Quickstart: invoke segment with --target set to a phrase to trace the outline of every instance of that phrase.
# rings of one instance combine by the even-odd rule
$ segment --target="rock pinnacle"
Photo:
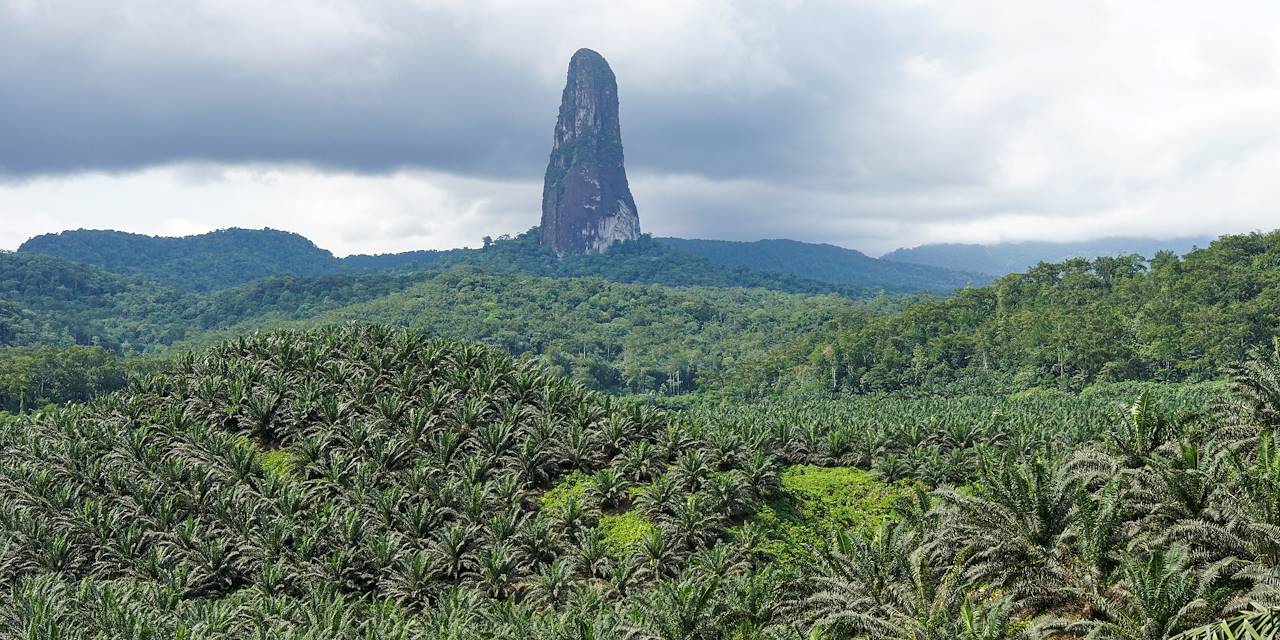
[[[615,243],[637,239],[640,234],[639,217],[624,171],[616,77],[606,61],[598,52],[581,48],[571,57],[544,184],[540,236],[542,244],[549,246],[560,255],[604,252]]]

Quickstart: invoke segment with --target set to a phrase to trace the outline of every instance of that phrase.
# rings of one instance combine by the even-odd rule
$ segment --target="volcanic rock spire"
[[[638,212],[629,188],[623,164],[616,79],[606,60],[594,50],[580,49],[571,58],[554,135],[553,145],[545,177],[540,230],[542,244],[552,247],[559,255],[603,252],[616,242],[638,239],[640,235]]]

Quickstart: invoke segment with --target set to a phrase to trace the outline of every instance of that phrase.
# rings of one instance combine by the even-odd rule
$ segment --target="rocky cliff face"
[[[629,188],[623,164],[616,79],[608,64],[600,54],[588,49],[581,49],[572,56],[555,130],[552,150],[545,178],[540,229],[542,243],[553,248],[559,255],[603,252],[616,242],[638,239],[640,232],[638,212]]]

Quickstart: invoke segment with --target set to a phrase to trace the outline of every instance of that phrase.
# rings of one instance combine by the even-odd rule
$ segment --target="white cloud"
[[[0,185],[0,247],[11,249],[33,235],[73,228],[110,229],[161,235],[185,235],[234,226],[249,228],[269,227],[300,233],[337,255],[478,246],[482,236],[521,232],[537,224],[537,188],[534,184],[469,179],[420,171],[403,171],[381,176],[326,172],[295,166],[249,166],[177,165],[126,174],[96,174],[36,179]]]

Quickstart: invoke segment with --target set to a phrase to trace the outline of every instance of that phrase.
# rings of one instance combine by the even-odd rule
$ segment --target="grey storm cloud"
[[[748,239],[783,235],[878,250],[923,241],[1094,237],[1113,233],[1163,235],[1242,230],[1280,223],[1270,204],[1280,196],[1272,171],[1280,157],[1280,47],[1266,25],[1280,23],[1280,8],[1260,1],[1217,7],[1146,2],[1051,3],[792,0],[618,1],[403,0],[124,2],[0,0],[0,215],[44,216],[45,225],[73,224],[71,188],[16,192],[14,184],[98,175],[119,176],[119,193],[146,193],[137,176],[179,165],[165,180],[200,174],[250,176],[225,167],[296,166],[338,179],[288,178],[292,189],[342,188],[340,201],[389,214],[381,227],[334,237],[364,251],[380,248],[366,233],[393,237],[417,216],[413,199],[424,197],[476,228],[450,232],[478,238],[491,226],[532,224],[568,57],[583,45],[602,52],[618,74],[627,162],[645,228],[656,233]],[[215,197],[243,204],[265,192],[244,183]],[[195,218],[165,228],[198,228],[242,221]],[[407,171],[432,188],[409,188],[396,178]],[[95,182],[74,193],[111,194],[111,184]],[[396,185],[373,206],[370,192]]]
[[[632,170],[699,174],[719,179],[740,177],[858,179],[857,165],[879,166],[871,156],[888,116],[872,98],[895,80],[896,67],[908,44],[878,8],[840,9],[840,3],[787,8],[783,4],[710,2],[687,16],[720,25],[687,25],[675,38],[706,38],[702,43],[664,39],[661,19],[646,25],[644,12],[606,12],[575,30],[557,31],[554,23],[577,10],[568,3],[554,3],[526,18],[508,4],[363,2],[328,11],[299,3],[284,3],[267,15],[256,3],[217,13],[201,2],[184,11],[167,2],[126,2],[109,8],[89,2],[52,5],[13,3],[0,22],[0,83],[9,89],[0,105],[0,169],[14,177],[94,170],[120,171],[179,161],[250,162],[294,161],[364,173],[415,167],[503,178],[537,175],[545,162],[567,58],[579,46],[595,46],[611,61],[620,79],[625,141]],[[293,25],[290,13],[322,15]]]
[[[502,175],[529,169],[537,155],[535,105],[547,103],[548,92],[515,66],[477,53],[455,32],[438,26],[425,11],[417,25],[399,24],[407,41],[388,44],[371,37],[333,43],[334,51],[319,50],[300,60],[272,60],[277,53],[269,43],[241,57],[211,56],[201,49],[187,50],[167,20],[160,20],[137,37],[159,40],[135,45],[115,30],[127,16],[113,15],[92,30],[66,29],[11,18],[0,23],[0,79],[10,90],[0,105],[0,167],[14,175],[132,169],[182,160],[239,162],[290,161],[372,172],[414,165]],[[196,28],[210,38],[217,37],[217,25]]]

